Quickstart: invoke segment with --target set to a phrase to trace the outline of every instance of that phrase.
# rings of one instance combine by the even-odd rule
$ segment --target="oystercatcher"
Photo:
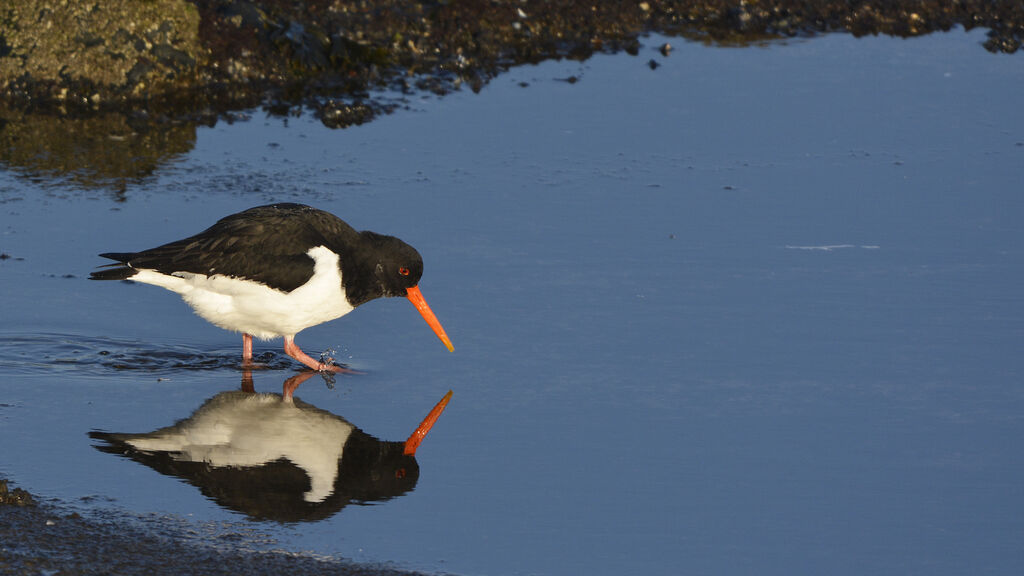
[[[284,203],[252,208],[224,218],[197,235],[140,252],[104,253],[99,256],[117,261],[90,275],[91,280],[130,280],[162,287],[181,295],[199,316],[222,328],[243,333],[243,366],[252,364],[252,338],[269,339],[283,336],[285,353],[313,370],[341,372],[345,369],[330,362],[315,361],[298,347],[293,339],[301,330],[345,315],[358,306],[379,297],[407,296],[449,350],[454,351],[450,340],[417,287],[423,271],[423,260],[416,250],[396,237],[356,230],[332,214],[300,204]]]

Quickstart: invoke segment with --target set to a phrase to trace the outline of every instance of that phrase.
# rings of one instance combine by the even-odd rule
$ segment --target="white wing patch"
[[[314,261],[314,274],[306,283],[291,292],[284,292],[255,281],[215,274],[207,275],[184,272],[165,274],[144,268],[134,275],[131,280],[162,287],[179,294],[202,318],[224,329],[246,333],[262,339],[294,335],[304,329],[342,316],[354,310],[345,297],[338,255],[324,246],[317,246],[306,252]]]

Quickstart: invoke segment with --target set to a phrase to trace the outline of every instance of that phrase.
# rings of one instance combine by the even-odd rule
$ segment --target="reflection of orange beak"
[[[406,441],[403,454],[413,456],[423,439],[435,423],[440,415],[444,410],[453,394],[450,389],[447,394],[439,401],[419,426]]]
[[[453,346],[440,323],[427,304],[418,287],[414,286],[407,289],[407,297],[414,305],[435,333],[445,345],[450,352],[454,350]]]

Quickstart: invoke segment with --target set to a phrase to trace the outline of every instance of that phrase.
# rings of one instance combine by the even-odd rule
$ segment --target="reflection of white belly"
[[[179,461],[204,462],[214,467],[258,467],[284,458],[303,469],[310,478],[311,489],[303,495],[306,502],[321,502],[332,493],[345,443],[354,428],[351,424],[334,415],[307,405],[299,405],[283,401],[279,395],[230,392],[215,396],[191,417],[171,427],[161,429],[149,434],[131,437],[126,443],[139,450],[149,452],[168,452]]]
[[[337,254],[320,245],[309,250],[307,254],[314,259],[314,273],[308,282],[290,292],[283,292],[254,281],[214,274],[210,276],[185,272],[165,274],[151,270],[140,270],[130,280],[159,286],[180,294],[199,316],[222,328],[246,333],[259,338],[270,338],[282,336],[293,336],[303,329],[337,318],[354,310],[345,297]]]

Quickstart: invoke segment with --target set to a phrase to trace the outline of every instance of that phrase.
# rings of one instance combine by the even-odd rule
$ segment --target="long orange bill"
[[[414,305],[435,333],[445,345],[450,352],[454,351],[453,345],[444,330],[440,323],[427,304],[420,291],[416,285],[407,289],[407,297]]]
[[[404,451],[404,455],[414,455],[423,439],[435,423],[444,410],[453,394],[450,389],[447,394],[439,401],[419,426],[406,441]]]

